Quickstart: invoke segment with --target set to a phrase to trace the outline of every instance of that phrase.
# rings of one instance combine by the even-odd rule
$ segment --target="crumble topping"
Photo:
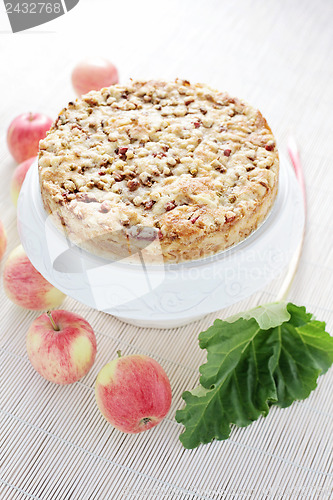
[[[181,255],[188,244],[202,242],[202,255],[219,250],[204,249],[204,236],[221,231],[226,235],[228,229],[257,210],[265,202],[269,203],[260,220],[249,228],[250,233],[266,215],[276,195],[278,176],[278,155],[273,134],[259,111],[240,100],[201,84],[191,84],[184,79],[173,82],[153,81],[131,81],[126,85],[116,85],[92,92],[69,104],[60,114],[45,139],[40,142],[39,171],[43,201],[49,212],[57,211],[73,233],[79,231],[73,225],[73,216],[79,221],[85,219],[86,228],[98,227],[105,232],[123,228],[153,228],[157,233],[167,260],[189,259]],[[219,249],[229,247],[230,241],[227,236]],[[238,240],[243,239],[248,231],[241,230]],[[173,242],[172,257],[167,255]]]

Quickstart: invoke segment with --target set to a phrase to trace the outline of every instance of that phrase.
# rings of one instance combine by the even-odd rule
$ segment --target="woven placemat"
[[[25,336],[30,323],[40,314],[20,309],[9,301],[0,289],[0,499],[74,499],[201,498],[205,499],[244,498],[333,498],[332,436],[333,432],[333,370],[320,378],[318,387],[306,401],[294,403],[289,409],[272,408],[267,418],[261,418],[246,429],[233,429],[229,439],[186,451],[178,440],[183,427],[174,420],[175,411],[183,405],[181,393],[196,386],[199,377],[198,368],[206,356],[198,347],[197,335],[218,317],[222,318],[257,304],[274,300],[283,280],[283,275],[259,293],[238,304],[184,327],[163,331],[133,327],[67,298],[63,307],[81,314],[91,323],[97,335],[98,353],[94,367],[79,383],[66,387],[56,386],[42,379],[32,368],[26,355]],[[284,151],[290,130],[294,133],[301,152],[308,192],[308,227],[299,269],[289,294],[290,300],[306,307],[333,330],[332,288],[333,252],[332,197],[333,193],[332,144],[332,3],[328,1],[267,2],[263,0],[231,2],[172,1],[162,4],[150,1],[119,3],[82,1],[71,13],[33,33],[12,34],[0,33],[2,112],[0,128],[0,154],[1,188],[0,217],[6,228],[9,242],[6,254],[18,244],[15,210],[9,199],[9,181],[15,165],[6,148],[5,133],[12,118],[23,111],[37,109],[53,116],[74,96],[70,84],[70,71],[76,61],[94,50],[112,58],[119,67],[122,81],[130,77],[183,77],[207,83],[245,98],[260,108],[269,121],[278,139],[280,149]],[[163,422],[151,431],[137,435],[125,435],[113,429],[101,416],[94,401],[94,382],[101,367],[114,357],[119,348],[123,354],[142,353],[153,357],[166,369],[173,389],[172,409]]]

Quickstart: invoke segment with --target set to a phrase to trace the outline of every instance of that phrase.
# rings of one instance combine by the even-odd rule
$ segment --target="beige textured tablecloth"
[[[182,406],[181,393],[195,386],[198,380],[198,366],[206,359],[197,342],[198,333],[211,324],[215,317],[223,317],[262,302],[273,301],[281,285],[282,276],[259,293],[238,304],[182,328],[162,331],[132,327],[67,298],[63,307],[83,315],[93,325],[98,341],[98,354],[94,367],[86,377],[72,386],[60,387],[44,381],[31,367],[25,350],[25,334],[31,322],[39,314],[20,309],[9,301],[1,288],[0,293],[0,499],[32,498],[39,499],[202,498],[207,499],[242,498],[333,498],[332,432],[333,428],[333,370],[320,378],[317,390],[307,399],[284,410],[273,408],[267,417],[244,429],[233,429],[229,440],[200,447],[194,451],[184,450],[178,439],[183,427],[174,420],[175,411]],[[333,95],[333,3],[329,0],[184,1],[132,1],[126,2],[81,0],[77,7],[64,17],[29,32],[13,35],[3,16],[0,27],[0,84],[1,96],[0,151],[1,192],[0,215],[8,234],[8,252],[18,244],[15,210],[9,199],[9,183],[15,164],[7,150],[5,136],[10,120],[21,112],[31,110],[42,111],[53,116],[74,96],[69,75],[75,62],[86,54],[100,53],[117,63],[123,83],[130,77],[184,77],[192,81],[203,81],[245,99],[262,110],[277,137],[280,149],[285,152],[287,135],[293,133],[300,148],[308,192],[308,220],[305,244],[298,272],[289,295],[290,300],[306,307],[320,319],[326,321],[328,330],[333,333],[332,289],[333,253],[332,245],[333,217],[332,113]],[[125,435],[115,430],[102,418],[95,404],[93,387],[98,371],[120,348],[124,354],[137,353],[149,354],[162,364],[169,375],[173,391],[172,409],[166,419],[153,430],[139,435]],[[0,16],[6,15],[1,5]]]

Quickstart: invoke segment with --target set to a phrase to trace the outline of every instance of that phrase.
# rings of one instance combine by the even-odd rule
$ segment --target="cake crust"
[[[244,239],[265,219],[273,204],[278,188],[279,159],[274,137],[266,121],[258,110],[240,100],[201,84],[191,84],[185,80],[168,82],[152,81],[131,81],[126,85],[116,85],[92,92],[69,104],[60,114],[40,146],[38,165],[41,191],[44,206],[55,222],[74,243],[97,255],[113,259],[120,259],[144,249],[152,263],[162,255],[164,262],[177,262],[202,258],[219,252]]]

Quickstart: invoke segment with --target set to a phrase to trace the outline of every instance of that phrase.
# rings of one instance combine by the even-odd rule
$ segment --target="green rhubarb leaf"
[[[290,320],[290,314],[287,309],[287,304],[283,302],[277,302],[273,303],[261,305],[247,311],[239,313],[224,320],[231,323],[240,318],[247,319],[254,318],[257,322],[261,329],[265,330],[282,324],[284,322]]]
[[[316,386],[318,376],[327,371],[333,362],[333,340],[325,330],[325,323],[314,320],[304,307],[299,307],[289,303],[278,308],[274,307],[274,321],[270,320],[267,313],[264,321],[259,320],[265,317],[255,309],[254,317],[245,315],[233,322],[218,320],[207,330],[199,335],[199,346],[207,351],[207,363],[200,367],[200,386],[191,391],[184,392],[182,396],[186,404],[185,408],[177,411],[176,420],[185,426],[185,432],[179,437],[185,448],[195,448],[201,443],[208,443],[215,439],[220,440],[229,438],[232,423],[243,428],[262,416],[267,416],[270,405],[275,404],[285,408],[296,400],[305,399]],[[259,322],[267,326],[270,322],[276,326],[264,329],[260,327]],[[280,316],[280,324],[276,324],[276,316]]]

